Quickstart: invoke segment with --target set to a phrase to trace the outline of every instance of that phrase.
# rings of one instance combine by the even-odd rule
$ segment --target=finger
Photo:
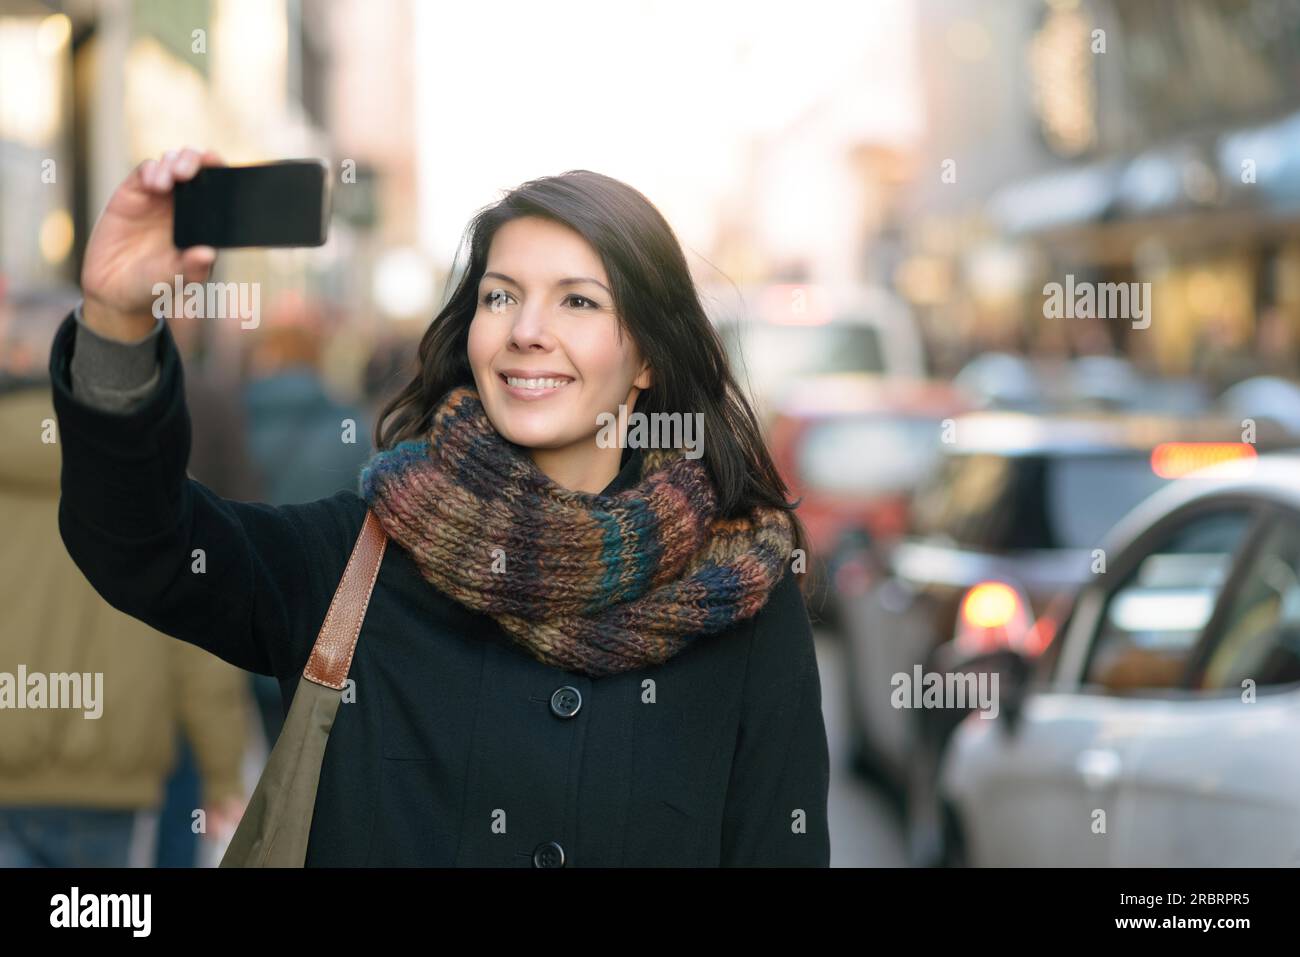
[[[209,245],[195,245],[186,249],[186,255],[197,264],[209,264],[216,260],[217,250],[213,247]]]
[[[172,185],[171,160],[174,155],[175,151],[167,151],[163,155],[156,168],[155,177],[156,189],[161,192],[170,191]]]
[[[181,252],[181,270],[188,280],[203,281],[211,269],[216,259],[217,251],[213,246],[199,245],[187,248]]]
[[[181,150],[173,166],[173,173],[174,181],[179,182],[191,179],[200,168],[201,156],[200,151],[187,146]]]
[[[220,155],[216,151],[208,149],[202,153],[202,165],[207,166],[222,166],[227,165]]]
[[[156,176],[158,164],[157,160],[151,158],[142,162],[139,167],[139,183],[142,188],[150,192],[154,192],[157,190],[156,181]]]

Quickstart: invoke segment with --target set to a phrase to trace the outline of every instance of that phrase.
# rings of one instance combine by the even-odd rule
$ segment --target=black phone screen
[[[329,211],[327,163],[323,160],[289,160],[260,165],[202,167],[190,181],[176,183],[174,190],[173,242],[177,248],[203,244],[219,248],[278,246],[320,246],[326,242]]]

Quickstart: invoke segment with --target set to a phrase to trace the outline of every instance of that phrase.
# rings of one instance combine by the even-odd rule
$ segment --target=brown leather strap
[[[305,678],[318,684],[338,690],[344,688],[362,624],[387,543],[387,537],[373,512],[367,508],[366,518],[335,593],[303,674]]]

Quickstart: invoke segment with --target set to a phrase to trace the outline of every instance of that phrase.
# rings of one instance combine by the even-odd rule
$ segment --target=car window
[[[1033,496],[1036,472],[1041,468],[1041,460],[1019,460],[999,455],[979,453],[949,455],[931,479],[919,489],[912,503],[914,527],[918,536],[950,540],[959,546],[992,550],[1011,547],[1008,542],[1041,543],[1047,535],[1041,512]]]
[[[1199,639],[1211,617],[1219,595],[1250,523],[1251,513],[1245,506],[1198,514],[1174,529],[1143,557],[1131,573],[1106,598],[1085,671],[1085,685],[1111,693],[1126,693],[1143,689],[1177,689]]]
[[[1147,452],[1130,454],[1094,455],[1069,455],[1052,460],[1047,476],[1049,517],[1057,547],[1087,549],[1097,547],[1111,527],[1142,501],[1170,480],[1155,473]]]
[[[1018,456],[981,453],[950,455],[932,481],[920,488],[913,505],[915,527],[921,536],[942,536],[963,547],[992,551],[1055,549],[1089,549],[1097,547],[1114,523],[1167,481],[1153,472],[1147,452],[1095,454],[1067,454]]]
[[[819,325],[789,325],[756,321],[731,323],[721,328],[720,333],[738,379],[757,395],[772,395],[780,386],[806,375],[838,373],[881,373],[886,371],[880,334],[876,327],[864,324],[830,323]]]
[[[1223,623],[1198,682],[1199,687],[1212,690],[1243,689],[1243,682],[1253,681],[1257,688],[1300,681],[1300,525],[1294,517],[1288,517],[1272,525],[1256,554],[1250,560],[1239,579],[1240,585],[1231,597]]]

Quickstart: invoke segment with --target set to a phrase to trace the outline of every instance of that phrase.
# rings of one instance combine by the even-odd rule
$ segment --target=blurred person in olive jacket
[[[164,782],[176,761],[176,733],[182,728],[192,743],[202,778],[202,802],[208,835],[234,826],[242,813],[244,791],[241,766],[248,730],[246,676],[202,649],[174,640],[113,608],[92,588],[67,553],[59,533],[60,453],[48,381],[16,380],[0,373],[0,539],[0,682],[8,683],[9,695],[0,693],[0,866],[124,866],[148,856],[132,850],[133,842],[151,839],[142,814],[160,807]],[[94,709],[59,707],[51,694],[44,707],[17,707],[35,702],[26,692],[35,675],[75,674],[92,675],[83,688],[93,694],[95,674],[103,674]]]

